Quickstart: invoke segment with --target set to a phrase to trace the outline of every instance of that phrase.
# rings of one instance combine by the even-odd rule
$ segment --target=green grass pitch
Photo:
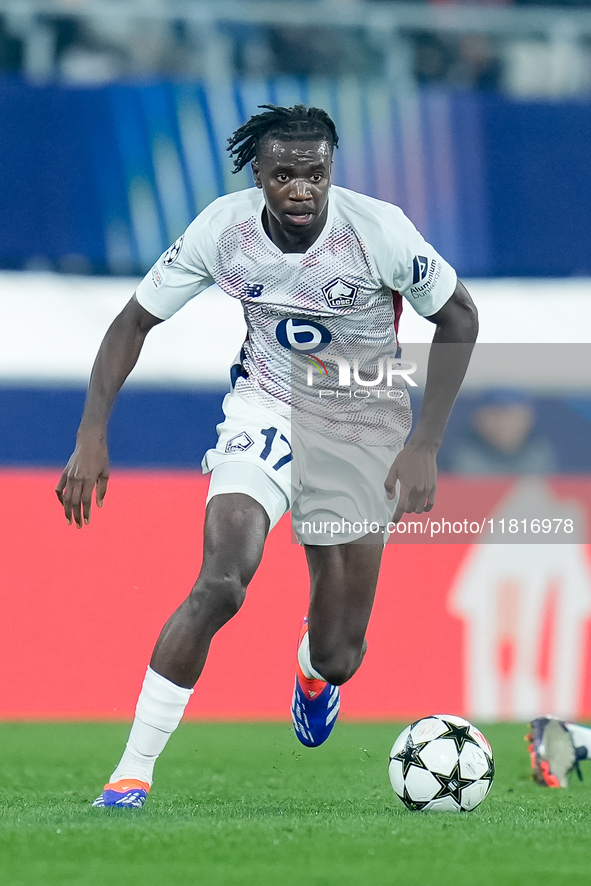
[[[99,810],[90,805],[120,754],[129,727],[118,724],[66,723],[54,724],[0,723],[0,882],[5,886],[92,886],[99,884],[239,886],[382,886],[490,886],[542,886],[547,883],[574,886],[591,883],[591,763],[588,784],[572,779],[568,790],[543,790],[531,783],[522,726],[498,725],[483,728],[495,751],[497,772],[493,789],[480,808],[468,815],[408,813],[391,791],[386,771],[389,751],[400,725],[339,723],[327,745],[311,751],[301,747],[286,724],[183,724],[170,742],[156,770],[156,784],[143,810]]]

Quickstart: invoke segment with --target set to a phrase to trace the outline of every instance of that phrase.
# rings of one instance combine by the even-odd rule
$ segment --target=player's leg
[[[374,600],[382,553],[382,544],[376,544],[375,537],[357,542],[326,546],[305,545],[311,580],[311,593],[308,619],[302,628],[298,653],[298,666],[292,706],[292,718],[297,737],[304,744],[311,747],[324,743],[334,726],[340,705],[338,686],[350,679],[361,664],[366,648],[365,636]]]
[[[142,805],[150,787],[155,760],[181,719],[195,683],[202,671],[213,635],[238,611],[244,598],[246,588],[260,561],[266,536],[290,506],[291,485],[289,423],[276,412],[246,399],[234,391],[226,396],[223,403],[225,419],[218,427],[218,445],[205,454],[202,464],[205,473],[211,472],[205,523],[203,563],[199,577],[190,595],[171,617],[163,629],[157,643],[142,687],[130,736],[124,755],[111,778],[112,783],[132,779],[129,797],[134,801],[128,805]],[[97,805],[104,805],[106,789]],[[138,782],[143,793],[137,796]]]
[[[311,587],[309,614],[309,639],[311,664],[326,680],[334,685],[340,685],[350,679],[361,664],[365,649],[365,636],[373,605],[383,550],[382,545],[370,537],[365,541],[327,546],[306,545],[305,549],[310,573]]]
[[[270,519],[260,503],[246,495],[237,493],[214,496],[209,502],[205,518],[203,562],[199,576],[189,596],[173,614],[164,627],[156,644],[150,663],[152,669],[178,686],[192,688],[201,674],[213,635],[238,612],[245,598],[246,589],[260,563]]]
[[[270,521],[263,506],[248,495],[237,493],[216,495],[209,502],[205,517],[203,562],[199,576],[189,596],[173,614],[164,627],[157,642],[141,691],[129,739],[123,757],[94,805],[142,806],[151,785],[154,764],[182,717],[194,685],[202,671],[213,635],[238,611],[245,597],[246,589],[260,562]]]
[[[292,707],[292,719],[297,736],[304,745],[316,746],[326,740],[335,722],[340,702],[338,686],[350,679],[361,663],[365,650],[365,634],[372,609],[383,551],[384,528],[391,519],[395,503],[387,499],[384,481],[400,447],[395,445],[366,446],[328,437],[310,429],[296,427],[293,434],[294,456],[299,482],[292,504],[292,525],[297,538],[305,547],[311,582],[309,617],[302,630],[298,652],[298,672],[296,677]]]

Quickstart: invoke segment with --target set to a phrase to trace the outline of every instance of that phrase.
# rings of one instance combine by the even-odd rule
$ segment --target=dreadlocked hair
[[[327,139],[337,148],[339,139],[334,122],[324,110],[314,107],[306,108],[302,103],[289,108],[268,104],[257,106],[268,110],[267,112],[251,116],[248,121],[238,128],[228,140],[228,150],[233,159],[234,166],[233,173],[237,173],[246,165],[256,157],[257,148],[262,139],[268,136],[279,136],[285,140],[294,140],[305,136],[313,140]]]

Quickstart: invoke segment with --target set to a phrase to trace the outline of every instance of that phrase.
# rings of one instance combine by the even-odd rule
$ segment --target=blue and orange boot
[[[531,763],[533,780],[539,785],[554,788],[566,788],[568,784],[567,775],[574,769],[581,780],[581,775],[573,740],[564,722],[555,717],[544,716],[535,718],[531,722],[531,732],[524,738],[529,742],[528,747]]]
[[[335,724],[340,706],[340,694],[339,687],[317,679],[309,679],[303,674],[298,659],[294,691],[291,709],[293,726],[297,737],[301,743],[308,747],[316,747],[322,744],[329,736]],[[308,618],[306,617],[303,623],[298,642],[298,650],[308,630]]]
[[[146,782],[135,779],[124,779],[116,782],[106,784],[102,794],[93,802],[92,807],[98,807],[139,808],[143,807],[150,789],[150,785]]]

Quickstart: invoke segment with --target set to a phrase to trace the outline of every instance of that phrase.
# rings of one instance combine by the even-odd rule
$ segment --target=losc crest
[[[254,445],[254,442],[250,436],[250,435],[243,431],[231,438],[227,443],[224,452],[229,453],[244,452]]]
[[[335,278],[323,288],[322,291],[329,306],[333,308],[344,307],[348,307],[354,305],[359,288],[339,278]]]

